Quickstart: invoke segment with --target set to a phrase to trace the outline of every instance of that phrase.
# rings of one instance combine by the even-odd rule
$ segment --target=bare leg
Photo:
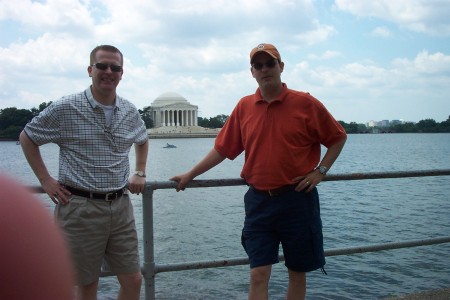
[[[269,266],[256,267],[251,269],[250,276],[250,285],[248,297],[249,300],[261,300],[268,299],[268,283],[270,278],[272,266],[268,265]]]
[[[140,272],[129,274],[123,274],[117,275],[120,285],[121,286],[119,292],[117,299],[120,300],[139,300],[142,281],[142,276]]]
[[[288,300],[304,300],[306,296],[306,273],[302,272],[293,272],[295,271],[288,270],[289,277],[289,281],[287,293],[286,298]]]
[[[96,281],[88,285],[82,286],[78,286],[77,291],[77,299],[80,300],[96,300],[97,298],[97,293],[98,281]]]

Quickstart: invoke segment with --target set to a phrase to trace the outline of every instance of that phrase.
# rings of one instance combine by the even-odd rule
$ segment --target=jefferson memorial
[[[198,137],[215,137],[220,129],[214,128],[205,128],[198,126],[198,106],[190,104],[184,97],[177,93],[172,92],[168,92],[162,94],[151,103],[150,110],[154,127],[147,130],[150,138],[175,138]]]
[[[155,99],[151,105],[151,113],[155,128],[162,127],[185,126],[197,126],[198,107],[189,103],[184,97],[176,93],[168,92],[169,93],[164,93]]]

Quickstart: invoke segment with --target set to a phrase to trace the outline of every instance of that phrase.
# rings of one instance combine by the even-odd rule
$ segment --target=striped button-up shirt
[[[66,96],[53,103],[26,125],[24,131],[33,142],[39,146],[48,143],[56,143],[59,147],[59,180],[62,184],[94,192],[106,192],[122,188],[126,185],[129,175],[129,153],[131,146],[135,143],[139,145],[144,144],[148,138],[147,131],[136,107],[127,100],[117,96],[112,114],[110,125],[107,126],[104,111],[94,99],[90,87],[83,92],[77,94]]]

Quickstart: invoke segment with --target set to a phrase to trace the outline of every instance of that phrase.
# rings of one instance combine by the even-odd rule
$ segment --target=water
[[[321,183],[320,189],[325,249],[350,247],[354,246],[446,236],[450,235],[450,176],[434,177],[329,182]],[[158,264],[246,257],[240,243],[240,236],[244,214],[242,200],[246,187],[188,188],[183,192],[177,193],[173,190],[156,190],[154,196],[155,260]],[[328,257],[326,266],[327,276],[318,271],[308,273],[308,299],[375,299],[425,290],[450,287],[450,244],[437,245],[336,257]],[[350,135],[343,152],[329,173],[335,174],[365,172],[382,172],[439,169],[450,169],[450,134],[383,134],[377,135]],[[249,266],[232,267],[156,274],[156,299],[247,299]],[[150,151],[148,167],[149,180],[164,181],[175,175],[186,171],[206,154],[213,145],[214,139],[177,139],[173,140],[150,140]],[[0,170],[29,185],[39,185],[26,162],[20,148],[13,142],[1,142],[0,147]],[[241,155],[234,161],[226,161],[196,179],[238,178],[243,160]],[[270,286],[270,299],[284,299],[287,277],[284,265],[280,263],[274,266]],[[118,284],[115,278],[101,278],[99,299],[114,299],[117,292]],[[57,173],[57,146],[45,145],[41,151],[52,175]],[[142,205],[140,196],[133,196],[137,226],[142,237]],[[38,196],[52,211],[54,205],[42,195]],[[174,149],[162,149],[167,141],[178,146]],[[134,167],[134,153],[130,153],[132,165]]]

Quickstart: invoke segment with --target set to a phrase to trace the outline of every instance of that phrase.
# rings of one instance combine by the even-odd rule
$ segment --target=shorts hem
[[[311,267],[297,268],[289,267],[289,266],[285,264],[286,268],[287,268],[292,271],[297,272],[301,272],[303,273],[315,271],[319,269],[323,269],[325,265],[325,264],[315,266]]]

